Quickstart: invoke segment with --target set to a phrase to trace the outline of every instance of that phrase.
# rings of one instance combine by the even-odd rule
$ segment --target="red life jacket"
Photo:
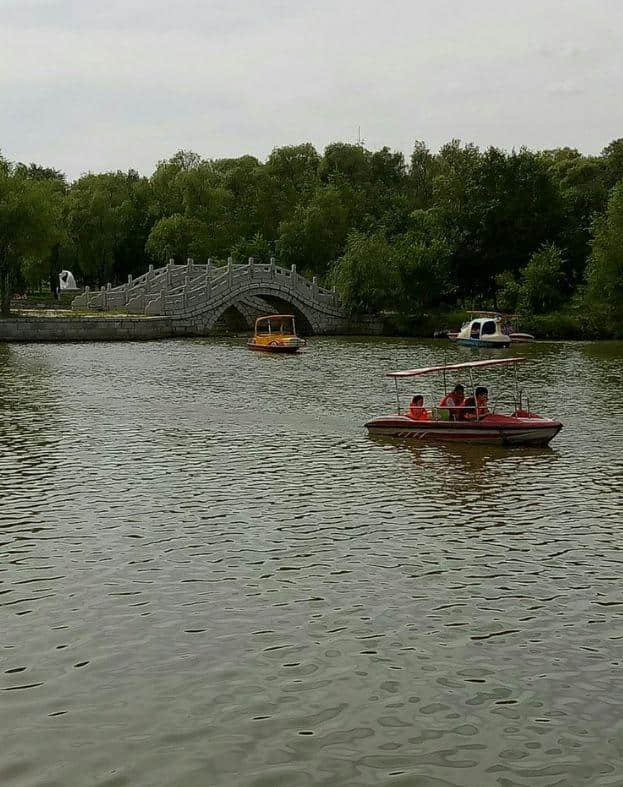
[[[451,417],[456,420],[461,420],[463,411],[459,409],[463,404],[463,400],[458,404],[454,397],[455,393],[451,392],[444,396],[440,402],[439,407],[448,409]]]

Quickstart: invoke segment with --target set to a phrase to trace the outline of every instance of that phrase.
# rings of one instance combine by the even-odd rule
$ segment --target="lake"
[[[440,341],[312,337],[301,356],[276,357],[246,351],[242,337],[135,344],[0,345],[0,783],[5,787],[163,787],[393,785],[398,787],[612,785],[623,784],[623,592],[623,343],[538,343],[512,349],[532,360],[520,371],[533,411],[562,419],[565,427],[547,450],[405,443],[370,439],[362,425],[372,416],[395,410],[394,388],[384,371],[492,357]],[[479,377],[499,403],[509,400],[513,375],[494,370]],[[422,391],[428,406],[442,391],[428,378],[402,382],[403,398]]]

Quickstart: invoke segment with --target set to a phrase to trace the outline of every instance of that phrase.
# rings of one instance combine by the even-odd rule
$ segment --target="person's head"
[[[456,385],[455,386],[452,392],[454,396],[453,397],[456,401],[456,399],[463,400],[464,398],[464,386],[460,383]]]
[[[488,389],[483,386],[478,386],[475,390],[476,400],[482,400],[486,401],[488,397]]]
[[[424,402],[424,399],[422,395],[414,395],[411,404],[417,407],[422,407]]]

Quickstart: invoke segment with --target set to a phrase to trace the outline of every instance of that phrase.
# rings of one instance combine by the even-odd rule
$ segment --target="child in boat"
[[[444,419],[447,420],[459,420],[463,411],[460,408],[462,407],[464,400],[464,386],[460,383],[455,385],[454,389],[443,397],[439,403],[439,407],[447,410],[448,416]]]
[[[410,404],[408,414],[407,412],[408,417],[414,420],[428,420],[430,416],[428,412],[423,406],[424,400],[422,395],[414,395]]]
[[[487,405],[488,397],[488,390],[485,386],[480,386],[475,389],[475,396],[471,396],[466,398],[463,403],[463,418],[466,420],[477,420],[490,412]]]

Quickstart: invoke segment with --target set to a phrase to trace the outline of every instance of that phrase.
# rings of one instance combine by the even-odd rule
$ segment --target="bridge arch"
[[[278,312],[286,309],[298,316],[301,329],[306,329],[308,333],[348,333],[353,327],[335,292],[319,286],[315,276],[311,281],[298,274],[294,265],[289,269],[278,266],[272,258],[269,264],[235,264],[230,260],[226,266],[215,266],[209,260],[207,264],[195,264],[190,258],[186,265],[177,265],[171,260],[168,265],[155,269],[151,265],[147,272],[135,279],[130,276],[127,283],[113,288],[110,284],[92,292],[88,288],[71,303],[74,309],[117,310],[149,316],[165,316],[170,318],[175,334],[203,335],[209,332],[221,315],[231,308],[236,308],[250,322],[252,313],[267,313],[263,306],[269,304],[268,311]]]
[[[255,285],[251,284],[231,294],[220,302],[217,307],[212,308],[207,304],[204,312],[198,311],[193,314],[193,318],[205,319],[204,324],[207,329],[211,328],[227,310],[244,301],[245,296],[254,296],[271,301],[276,301],[280,304],[287,305],[288,311],[294,313],[296,317],[303,318],[303,323],[300,327],[305,329],[303,333],[322,333],[322,326],[318,315],[314,313],[314,309],[293,293],[285,293],[282,289],[261,284]],[[274,310],[275,314],[279,309],[276,304]],[[242,311],[239,307],[237,311]]]

